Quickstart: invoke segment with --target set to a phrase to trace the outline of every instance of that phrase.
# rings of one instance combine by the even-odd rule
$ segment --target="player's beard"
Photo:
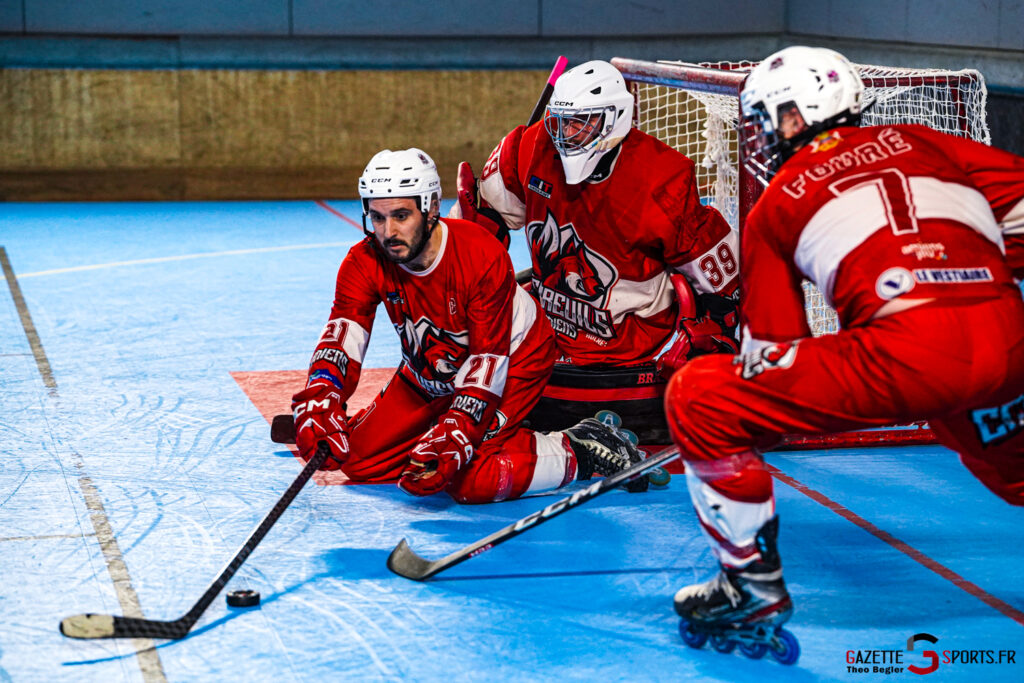
[[[436,226],[436,221],[428,227],[428,220],[426,214],[421,214],[421,221],[416,234],[411,243],[407,243],[399,239],[393,238],[386,240],[381,244],[382,250],[388,259],[395,263],[402,264],[406,264],[420,256],[426,245],[433,231],[433,227]],[[407,254],[403,257],[398,257],[391,251],[390,247],[399,245],[407,247]]]

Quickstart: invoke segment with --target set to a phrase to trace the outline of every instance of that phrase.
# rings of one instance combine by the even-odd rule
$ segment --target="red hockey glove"
[[[671,279],[676,292],[679,311],[677,322],[677,336],[671,347],[657,360],[657,368],[662,377],[668,379],[690,359],[709,353],[738,353],[739,348],[734,335],[738,320],[737,303],[730,298],[713,294],[703,294],[696,298],[689,284],[680,274],[671,274]]]
[[[451,482],[458,470],[468,464],[472,457],[474,448],[467,434],[466,419],[462,414],[455,412],[447,412],[436,425],[423,436],[413,448],[410,454],[410,462],[401,475],[398,485],[404,491],[415,496],[427,496],[441,491]]]
[[[450,216],[475,222],[488,230],[508,249],[510,244],[509,229],[499,212],[480,200],[478,194],[477,181],[468,162],[460,162],[457,173],[457,198],[458,216],[454,209],[450,212]]]
[[[296,432],[295,442],[303,458],[310,458],[315,454],[320,441],[326,441],[331,451],[320,470],[337,470],[344,464],[350,455],[347,422],[341,396],[335,387],[326,384],[316,383],[295,394],[292,399],[292,408]]]

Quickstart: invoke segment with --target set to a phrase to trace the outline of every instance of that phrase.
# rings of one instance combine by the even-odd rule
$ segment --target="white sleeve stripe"
[[[758,339],[751,336],[748,326],[744,325],[741,332],[741,341],[740,354],[746,354],[754,352],[758,352],[764,348],[775,344],[776,342]]]
[[[644,281],[618,280],[612,288],[607,307],[612,316],[613,323],[618,324],[630,313],[642,318],[651,317],[670,307],[674,299],[674,291],[668,273],[664,271]]]
[[[845,193],[825,203],[814,215],[801,233],[794,256],[795,264],[805,276],[816,284],[829,304],[833,305],[834,276],[840,263],[849,253],[886,224],[886,212],[877,189],[872,186],[865,186]]]
[[[362,363],[364,358],[369,339],[369,332],[361,326],[349,320],[350,325],[343,341],[343,349],[351,361]]]
[[[526,204],[506,188],[500,170],[496,171],[478,182],[479,196],[499,212],[510,230],[521,229],[526,223]]]
[[[805,276],[814,282],[830,305],[834,304],[834,281],[837,270],[844,258],[876,232],[888,224],[886,207],[876,186],[870,185],[848,191],[824,204],[812,217],[801,233],[794,257],[796,265]],[[928,177],[910,177],[909,184],[914,215],[919,219],[944,219],[958,222],[973,229],[1003,249],[1002,239],[987,201],[978,190],[959,184]]]
[[[1004,235],[1007,234],[1019,234],[1024,233],[1024,199],[1021,199],[1007,214],[999,225]]]
[[[970,227],[1002,249],[1003,243],[1000,231],[988,202],[984,195],[977,189],[956,183],[942,181],[936,178],[926,177],[911,177],[909,181],[916,215],[921,219],[942,218],[954,220]]]
[[[740,267],[738,263],[740,251],[739,237],[737,231],[731,229],[729,234],[709,249],[695,256],[688,262],[676,267],[677,271],[685,276],[697,294],[719,292],[736,279]],[[731,273],[724,271],[729,263],[723,263],[719,253],[724,247],[731,254],[733,261]],[[712,262],[712,270],[706,272],[700,264],[705,262],[710,258]],[[713,273],[717,282],[712,281],[708,273]]]
[[[510,355],[515,352],[533,327],[537,319],[537,304],[535,299],[520,286],[516,285],[513,303],[513,314],[510,344]]]
[[[503,395],[509,368],[509,357],[492,354],[473,354],[466,358],[455,377],[454,382],[454,387],[456,391],[467,388],[480,388],[499,397]]]

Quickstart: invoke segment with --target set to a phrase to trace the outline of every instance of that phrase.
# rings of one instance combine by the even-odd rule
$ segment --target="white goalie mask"
[[[781,166],[798,148],[823,131],[840,126],[858,125],[862,108],[863,84],[856,70],[843,55],[828,49],[794,45],[772,54],[754,68],[744,82],[740,95],[741,112],[740,139],[745,168],[766,186]],[[780,119],[791,110],[798,111],[808,128],[787,140],[779,133]]]
[[[417,200],[419,210],[425,214],[429,213],[432,200],[441,201],[441,184],[436,165],[426,153],[416,148],[396,151],[384,150],[373,156],[359,179],[359,194],[362,201],[365,225],[365,216],[369,211],[369,201],[373,199],[404,198],[413,198]]]
[[[602,157],[617,146],[632,127],[634,97],[627,89],[621,73],[608,62],[596,60],[582,64],[563,73],[556,81],[545,114],[544,125],[559,154],[568,184],[577,184],[588,178],[594,171]]]

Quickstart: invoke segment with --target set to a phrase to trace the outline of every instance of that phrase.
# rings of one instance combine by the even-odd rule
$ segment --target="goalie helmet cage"
[[[702,200],[715,206],[735,229],[741,230],[744,219],[763,188],[743,167],[736,131],[739,117],[738,94],[744,78],[756,62],[720,62],[695,64],[669,61],[654,62],[614,57],[611,62],[622,72],[636,100],[635,125],[686,155],[695,162],[697,184]],[[865,85],[865,110],[862,126],[917,122],[933,129],[990,144],[991,140],[986,121],[986,88],[982,74],[974,70],[954,71],[856,65]],[[783,443],[785,448],[816,448],[935,443],[935,438],[925,423],[826,435],[788,435]],[[815,336],[838,331],[836,316],[812,283],[804,281],[805,305],[809,326]]]

